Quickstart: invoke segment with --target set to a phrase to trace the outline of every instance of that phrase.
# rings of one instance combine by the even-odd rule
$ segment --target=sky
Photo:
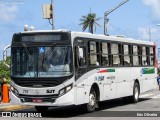
[[[160,23],[160,14],[159,10],[160,6],[160,0],[129,0],[129,1],[110,14],[108,16],[109,20],[108,29],[108,35],[122,35],[126,37],[131,38],[149,41],[149,27],[151,31],[151,40],[157,43],[157,48],[160,47],[160,26],[156,26]],[[47,19],[43,19],[42,12],[42,4],[46,4],[51,2],[51,0],[0,0],[0,60],[4,59],[3,58],[3,51],[4,47],[11,43],[12,37],[14,33],[20,32],[24,30],[24,25],[34,26],[36,30],[47,30],[52,28]],[[81,23],[80,20],[82,16],[86,15],[91,12],[91,13],[95,13],[97,18],[102,18],[98,21],[99,26],[96,27],[96,31],[93,31],[97,34],[103,34],[104,28],[103,26],[104,20],[103,21],[104,12],[110,10],[116,6],[125,0],[54,0],[54,21],[55,29],[67,29],[73,31],[82,31],[82,26],[78,25]],[[84,31],[88,33],[88,30]]]

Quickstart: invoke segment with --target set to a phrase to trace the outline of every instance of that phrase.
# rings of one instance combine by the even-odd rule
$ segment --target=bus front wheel
[[[35,106],[35,108],[37,111],[42,113],[47,111],[48,110],[48,106]]]
[[[97,97],[96,93],[94,89],[91,89],[89,96],[89,104],[88,102],[85,106],[85,110],[88,112],[94,112],[96,108],[97,104]]]

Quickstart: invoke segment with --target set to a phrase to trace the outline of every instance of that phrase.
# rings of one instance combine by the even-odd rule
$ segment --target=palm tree
[[[84,31],[88,28],[89,28],[89,32],[93,34],[93,27],[94,25],[96,29],[96,25],[99,26],[101,26],[96,22],[100,19],[102,18],[96,18],[96,14],[94,13],[90,13],[86,16],[82,16],[82,19],[80,19],[81,23],[78,25],[82,25],[83,26],[82,29]]]

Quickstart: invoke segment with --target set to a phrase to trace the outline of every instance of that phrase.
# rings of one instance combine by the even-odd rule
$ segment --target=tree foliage
[[[2,81],[2,77],[5,76],[9,83],[10,79],[10,68],[9,68],[5,65],[3,60],[1,60],[0,63],[0,83]],[[6,63],[10,65],[10,57],[7,57],[7,59]]]
[[[101,26],[96,22],[100,19],[102,18],[96,18],[96,14],[94,13],[90,13],[86,16],[82,16],[82,19],[80,19],[81,23],[78,25],[82,25],[82,30],[84,31],[88,28],[90,33],[94,34],[93,33],[93,27],[95,26],[96,29],[96,26]]]

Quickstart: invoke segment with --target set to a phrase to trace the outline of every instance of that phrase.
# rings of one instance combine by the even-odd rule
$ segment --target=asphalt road
[[[59,119],[64,120],[62,119],[77,120],[85,120],[83,119],[91,120],[89,119],[95,120],[99,119],[110,120],[118,119],[119,120],[132,120],[141,119],[141,120],[145,119],[146,120],[156,119],[158,120],[160,116],[160,92],[158,89],[147,92],[141,95],[140,98],[139,102],[135,104],[129,102],[125,102],[121,99],[107,100],[109,101],[101,102],[100,104],[100,108],[98,109],[93,113],[86,113],[82,110],[80,106],[76,106],[76,107],[71,106],[60,108],[50,108],[48,112],[40,114],[39,112],[38,115],[36,111],[34,108],[28,109],[23,109],[15,111],[11,111],[13,116],[13,112],[15,116],[11,118],[9,117],[1,117],[0,120],[10,120],[8,119],[15,120],[19,120],[23,119],[24,120],[29,120],[36,119],[38,118],[34,118],[33,115],[37,115],[41,120],[56,119],[56,120]],[[31,116],[32,114],[32,117],[28,118],[28,117],[23,118],[21,117],[20,116],[26,116],[30,115]],[[16,117],[16,115],[20,115],[18,116],[20,117]],[[41,117],[42,115],[42,119]]]

